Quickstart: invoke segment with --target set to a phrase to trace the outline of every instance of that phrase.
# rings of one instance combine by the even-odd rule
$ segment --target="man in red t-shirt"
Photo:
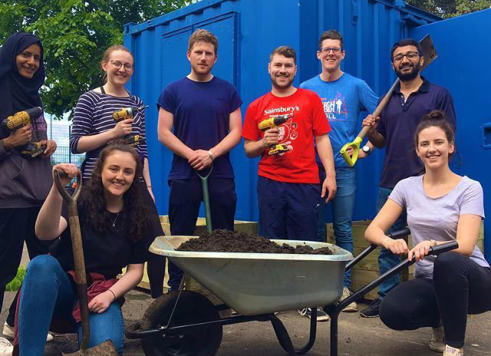
[[[286,46],[280,46],[271,53],[268,69],[272,84],[271,92],[255,100],[248,107],[242,134],[245,140],[244,148],[248,157],[261,156],[258,171],[258,202],[260,215],[259,224],[261,234],[269,238],[283,238],[314,241],[317,239],[317,220],[319,205],[319,195],[328,201],[334,197],[336,190],[336,183],[332,148],[328,134],[330,127],[324,112],[321,100],[313,91],[297,88],[292,85],[297,70],[295,50]],[[286,117],[287,121],[279,126],[261,130],[258,125],[265,120],[280,116]],[[321,161],[327,173],[326,179],[320,184],[317,165],[315,159],[316,146]],[[274,154],[274,146],[281,144],[279,153]]]

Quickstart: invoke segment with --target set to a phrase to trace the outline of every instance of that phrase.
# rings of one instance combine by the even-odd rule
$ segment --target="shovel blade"
[[[425,68],[432,62],[437,58],[437,53],[431,38],[430,35],[426,35],[419,43],[421,47],[423,58],[424,56],[424,61],[421,71]]]
[[[78,350],[72,353],[62,353],[63,356],[120,356],[116,349],[112,341],[111,340],[107,340],[102,343],[93,347],[83,350]]]

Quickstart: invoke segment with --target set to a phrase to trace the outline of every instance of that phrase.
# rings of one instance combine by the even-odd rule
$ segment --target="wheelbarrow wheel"
[[[215,355],[218,349],[222,339],[223,329],[221,325],[215,325],[211,326],[191,328],[172,335],[168,335],[162,334],[144,338],[142,340],[142,344],[145,355],[160,356],[208,356]],[[219,319],[219,315],[214,305],[205,297],[199,293],[188,291],[183,291],[173,315],[170,326],[184,326],[188,324],[210,321]],[[162,296],[157,299],[148,307],[143,318],[142,325],[142,330],[154,329],[162,326],[166,326],[177,298],[178,293],[174,292]]]

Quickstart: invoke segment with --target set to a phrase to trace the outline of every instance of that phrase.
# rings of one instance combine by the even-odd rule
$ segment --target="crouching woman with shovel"
[[[119,353],[123,352],[124,324],[120,302],[123,296],[140,282],[143,274],[143,263],[148,257],[148,247],[155,237],[151,235],[152,228],[146,206],[138,189],[139,185],[134,183],[135,176],[141,175],[141,162],[136,152],[127,145],[115,144],[106,147],[101,153],[92,177],[82,191],[78,203],[71,201],[78,209],[69,209],[69,220],[62,212],[63,198],[70,199],[67,193],[53,185],[36,221],[36,234],[40,239],[51,240],[60,237],[51,250],[51,255],[38,256],[29,264],[22,289],[18,314],[19,324],[18,332],[20,355],[43,355],[47,332],[52,319],[64,319],[77,325],[81,354],[88,354],[107,340],[111,340]],[[81,230],[85,268],[87,272],[88,326],[84,312],[84,293],[76,292],[84,287],[79,274],[75,275],[74,268],[78,274],[80,262],[74,249],[72,253],[73,230]],[[59,164],[52,169],[55,177],[64,187],[74,177],[81,177],[77,167],[71,164]],[[123,267],[128,267],[121,279],[115,279]],[[80,221],[80,229],[75,225],[74,220]],[[73,218],[79,210],[79,219]],[[76,201],[77,192],[71,197]]]

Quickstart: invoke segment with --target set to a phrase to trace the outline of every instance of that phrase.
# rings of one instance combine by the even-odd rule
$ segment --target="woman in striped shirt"
[[[101,67],[105,74],[106,81],[104,85],[82,94],[75,109],[72,130],[70,137],[70,148],[72,153],[87,153],[82,166],[82,175],[84,182],[90,178],[100,152],[112,140],[122,140],[127,141],[132,135],[139,135],[138,142],[133,141],[136,150],[142,159],[143,167],[143,177],[138,177],[137,181],[141,184],[146,184],[146,188],[141,191],[148,191],[148,204],[151,204],[155,213],[154,218],[158,219],[158,214],[155,208],[149,170],[146,137],[145,119],[142,100],[126,90],[125,85],[130,79],[134,71],[134,59],[130,51],[122,45],[112,45],[104,52],[101,63]],[[148,271],[152,297],[157,297],[162,294],[165,260],[162,256],[152,255],[148,265]],[[137,108],[133,118],[127,118],[118,122],[113,119],[113,113],[132,106]],[[163,235],[163,231],[159,231],[156,235]]]
[[[144,168],[143,177],[150,193],[153,197],[148,165],[147,146],[145,140],[145,119],[143,110],[138,110],[134,117],[117,122],[113,119],[113,113],[127,107],[135,107],[143,109],[143,103],[140,98],[129,93],[124,86],[130,79],[134,70],[134,62],[132,54],[123,45],[113,45],[104,52],[101,64],[102,69],[105,73],[106,83],[102,86],[89,91],[81,95],[75,109],[73,124],[70,140],[70,148],[73,153],[87,153],[82,168],[84,181],[90,178],[100,151],[104,148],[109,141],[133,134],[139,135],[139,141],[135,148],[143,160]]]

